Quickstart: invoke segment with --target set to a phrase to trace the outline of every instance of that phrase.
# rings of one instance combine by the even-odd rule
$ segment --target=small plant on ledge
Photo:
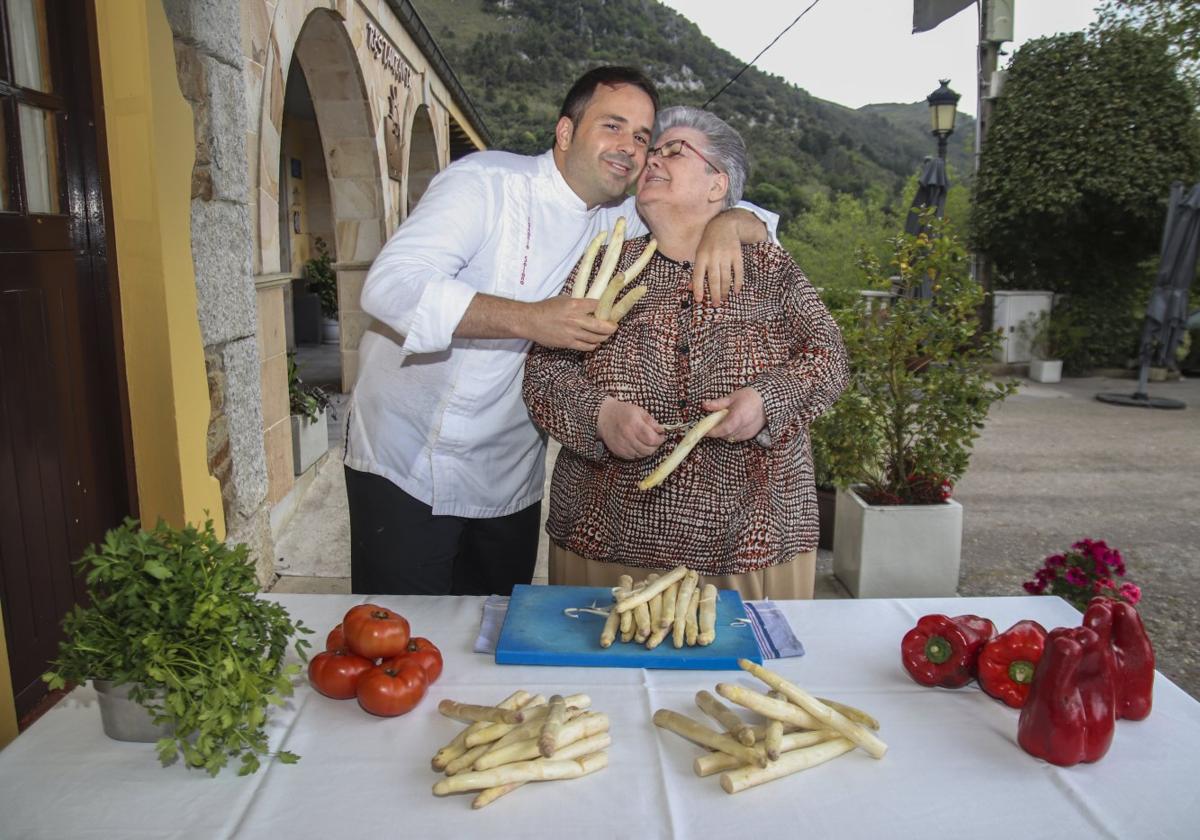
[[[299,375],[298,367],[295,361],[294,354],[288,353],[288,385],[290,409],[291,414],[305,418],[306,422],[316,422],[320,415],[331,403],[331,399],[327,392],[319,386],[308,386],[304,384]]]

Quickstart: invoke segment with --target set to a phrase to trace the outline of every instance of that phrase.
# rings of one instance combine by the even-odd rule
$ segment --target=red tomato
[[[414,637],[410,640],[404,653],[390,659],[385,664],[394,665],[403,661],[416,661],[425,672],[429,684],[433,684],[443,671],[443,659],[439,649],[428,639],[421,637]]]
[[[396,656],[404,652],[410,637],[409,624],[405,618],[390,610],[374,604],[364,604],[351,608],[344,617],[342,625],[347,644],[351,650],[359,655],[372,660]]]
[[[340,623],[332,629],[328,635],[326,641],[326,650],[331,651],[346,647],[346,642],[343,630],[343,625]]]
[[[357,684],[363,674],[374,667],[372,662],[351,652],[347,649],[342,648],[337,650],[325,651],[310,659],[308,670],[309,681],[321,694],[336,699],[349,699],[355,697]]]
[[[360,678],[356,692],[359,705],[369,713],[386,717],[402,715],[412,710],[424,696],[428,685],[424,671],[418,663],[411,661],[402,661],[394,664],[390,663],[374,667]]]

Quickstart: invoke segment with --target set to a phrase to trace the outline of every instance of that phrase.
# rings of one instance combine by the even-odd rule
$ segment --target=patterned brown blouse
[[[816,547],[818,519],[807,425],[834,402],[847,382],[848,368],[840,333],[812,286],[785,250],[771,243],[744,247],[745,281],[742,290],[720,306],[692,302],[690,263],[677,263],[656,252],[637,282],[649,287],[646,295],[621,322],[615,335],[591,354],[533,346],[526,363],[523,395],[535,422],[564,444],[553,473],[547,532],[558,544],[588,559],[667,570],[681,563],[708,575],[738,574],[775,565]],[[768,426],[756,440],[734,443],[705,437],[662,485],[645,492],[635,487],[679,442],[686,430],[668,433],[666,443],[649,458],[627,461],[612,456],[597,436],[598,409],[607,395],[640,406],[665,425],[704,417],[702,401],[721,397],[750,384],[762,395]],[[627,241],[617,268],[622,271],[644,250],[648,237]]]

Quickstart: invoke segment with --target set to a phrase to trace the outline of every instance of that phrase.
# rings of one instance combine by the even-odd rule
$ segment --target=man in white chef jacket
[[[624,215],[629,237],[646,233],[627,194],[646,161],[658,96],[652,82],[632,67],[600,67],[580,77],[565,98],[552,150],[535,157],[487,150],[455,162],[434,179],[417,206],[376,257],[362,291],[362,307],[378,321],[363,336],[359,350],[359,374],[348,419],[345,471],[351,523],[352,592],[368,594],[509,594],[514,584],[530,581],[536,561],[546,442],[529,417],[520,394],[524,360],[531,342],[588,351],[602,343],[615,328],[593,316],[596,301],[558,296],[563,284],[589,240]],[[697,301],[706,291],[719,303],[741,268],[740,242],[760,241],[774,233],[775,216],[734,208],[708,225],[693,274]]]

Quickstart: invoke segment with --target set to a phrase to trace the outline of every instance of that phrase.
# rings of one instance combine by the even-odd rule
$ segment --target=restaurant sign
[[[373,23],[366,22],[366,46],[375,59],[399,82],[407,87],[411,87],[412,70],[399,51]]]

